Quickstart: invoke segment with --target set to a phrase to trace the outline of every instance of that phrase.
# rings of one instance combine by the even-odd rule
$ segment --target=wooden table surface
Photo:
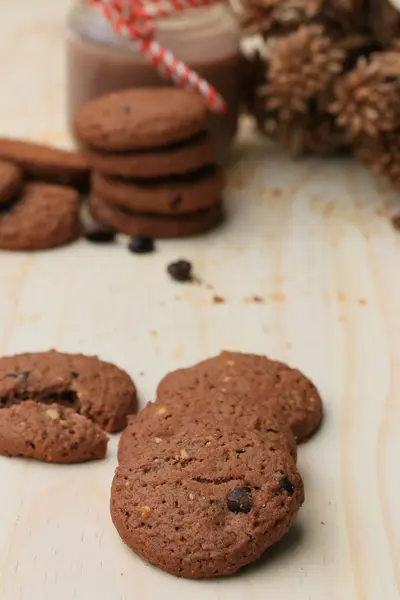
[[[387,219],[396,209],[396,197],[378,187],[364,170],[350,161],[320,161],[316,159],[293,163],[273,148],[249,135],[244,123],[235,164],[231,167],[227,194],[228,222],[219,232],[194,240],[158,243],[156,254],[139,257],[126,252],[126,239],[114,247],[97,247],[81,242],[69,248],[39,254],[0,254],[0,353],[52,348],[98,354],[126,368],[138,384],[142,403],[152,399],[158,379],[167,371],[215,353],[224,348],[269,354],[303,369],[318,385],[325,401],[326,420],[319,434],[300,450],[299,464],[306,486],[306,503],[292,532],[257,564],[231,579],[197,582],[178,580],[145,564],[122,546],[108,516],[109,488],[116,461],[117,438],[113,439],[107,461],[75,467],[50,466],[21,460],[0,459],[0,600],[186,600],[292,599],[301,600],[395,600],[400,598],[400,485],[398,460],[400,455],[400,239]],[[0,0],[0,57],[1,63],[0,132],[67,145],[64,123],[63,21],[67,0]],[[194,262],[196,272],[208,286],[184,286],[171,282],[164,271],[167,263],[182,256]],[[222,296],[226,303],[214,304],[213,294]],[[255,295],[265,299],[262,303],[245,301]]]

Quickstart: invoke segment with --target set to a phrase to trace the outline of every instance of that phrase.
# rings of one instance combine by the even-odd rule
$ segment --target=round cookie
[[[221,198],[224,185],[224,178],[221,171],[214,168],[207,170],[190,180],[158,182],[160,181],[152,181],[145,185],[138,182],[107,178],[96,171],[92,177],[92,192],[117,207],[124,207],[134,211],[145,213],[158,213],[166,215],[170,214],[177,215],[191,213],[210,207]]]
[[[19,167],[13,163],[5,161],[0,161],[0,211],[3,204],[6,205],[18,191],[22,182],[22,173]]]
[[[73,188],[42,183],[26,183],[19,198],[6,211],[0,212],[0,248],[8,250],[43,250],[66,244],[76,239],[80,235],[79,212],[79,195]]]
[[[78,414],[73,410],[56,404],[44,405],[29,400],[24,403],[0,410],[0,456],[32,458],[43,462],[68,464],[85,462],[104,458],[107,452],[108,437],[100,428],[83,416]]]
[[[158,88],[144,88],[119,91],[91,101],[78,111],[75,120],[75,131],[81,141],[94,148],[113,152],[160,147],[184,140],[194,135],[204,128],[207,117],[207,109],[203,98],[195,93],[167,86]]]
[[[137,411],[137,399],[135,386],[127,373],[110,363],[103,362],[96,357],[74,354],[67,354],[54,351],[24,354],[0,358],[0,409],[29,400],[43,403],[56,402],[73,409],[99,425],[103,429],[109,432],[118,432],[126,426],[127,416]]]
[[[208,432],[190,432],[178,434],[159,443],[150,439],[133,461],[118,467],[113,481],[111,497],[111,517],[120,537],[138,555],[152,564],[178,577],[203,578],[231,574],[260,557],[266,549],[278,541],[290,528],[304,499],[303,483],[292,459],[285,451],[271,452],[257,431],[220,430],[210,428]]]
[[[234,393],[248,397],[250,401],[264,404],[269,407],[279,420],[290,427],[298,442],[306,441],[319,426],[322,419],[322,403],[318,391],[312,382],[299,371],[283,363],[272,360],[264,356],[225,351],[219,355],[201,362],[191,368],[178,370],[166,375],[158,385],[157,400],[178,402],[197,392],[203,392],[216,388],[225,393]]]
[[[46,145],[20,140],[4,138],[0,138],[0,159],[13,162],[20,166],[23,171],[26,178],[39,180],[44,182],[70,186],[86,190],[89,178],[90,170],[86,155],[78,152],[70,152],[51,147]]]
[[[180,238],[203,233],[219,225],[223,219],[223,211],[221,202],[216,203],[207,209],[188,215],[174,217],[166,215],[154,215],[142,213],[135,213],[126,209],[116,208],[99,197],[92,194],[89,200],[89,205],[92,216],[99,222],[112,228],[121,233],[135,237],[160,238]]]
[[[173,436],[178,433],[193,430],[197,431],[201,430],[207,431],[219,424],[227,429],[254,430],[260,433],[271,452],[282,450],[291,455],[295,462],[297,458],[297,445],[290,428],[280,424],[269,408],[262,405],[257,406],[246,398],[233,394],[225,394],[216,390],[211,390],[205,394],[198,394],[186,401],[181,397],[178,402],[165,402],[149,403],[136,417],[130,417],[127,427],[121,437],[118,449],[118,459],[120,463],[128,462],[131,456],[144,445],[142,441],[150,438],[157,439],[160,444],[164,438]]]
[[[197,171],[206,165],[214,164],[215,160],[215,150],[212,142],[206,134],[192,138],[185,143],[163,148],[159,148],[145,152],[113,154],[105,152],[88,151],[88,159],[92,168],[106,175],[112,176],[146,178],[154,178],[172,175],[180,175]]]

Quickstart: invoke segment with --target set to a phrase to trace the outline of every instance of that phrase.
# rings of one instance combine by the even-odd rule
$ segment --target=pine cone
[[[332,40],[325,34],[322,25],[301,26],[296,32],[277,40],[270,56],[267,83],[264,89],[268,111],[277,111],[282,119],[289,119],[293,113],[308,113],[309,101],[319,93],[323,92],[331,84],[333,79],[341,72],[343,62],[345,58],[345,52],[336,46]]]
[[[363,57],[358,60],[357,67],[337,81],[334,87],[335,100],[330,107],[330,112],[337,116],[337,124],[345,129],[350,139],[354,139],[361,134],[366,134],[376,138],[381,132],[389,132],[394,130],[399,119],[400,111],[400,84],[385,76],[384,69],[380,67],[379,61],[373,58],[369,61]],[[399,68],[400,66],[400,53],[399,55]]]
[[[368,10],[370,25],[374,37],[383,47],[390,47],[394,38],[400,34],[400,14],[397,9],[393,6],[389,0],[369,0],[370,5]]]
[[[308,23],[318,15],[322,8],[323,0],[242,0],[241,8],[239,10],[239,15],[242,27],[245,33],[250,34],[259,33],[266,37],[285,34],[298,28],[301,24]]]
[[[343,32],[350,33],[360,32],[367,30],[369,24],[368,19],[368,0],[324,0],[323,11],[325,17],[332,26],[337,28],[338,26]]]

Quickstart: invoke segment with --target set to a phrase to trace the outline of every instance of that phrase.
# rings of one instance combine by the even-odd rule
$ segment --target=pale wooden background
[[[349,162],[312,160],[293,164],[275,150],[249,137],[244,125],[241,148],[246,154],[231,170],[228,195],[229,222],[220,232],[197,240],[158,243],[158,254],[142,257],[130,255],[123,246],[99,248],[82,242],[70,248],[33,255],[0,253],[0,353],[50,348],[97,353],[125,367],[137,381],[143,402],[152,398],[158,378],[167,370],[190,363],[225,348],[267,353],[301,367],[319,385],[326,404],[326,421],[319,435],[300,450],[300,467],[306,483],[307,500],[294,531],[259,564],[228,580],[202,582],[180,581],[142,563],[121,545],[108,516],[109,486],[116,460],[116,438],[112,443],[108,460],[99,464],[63,468],[0,458],[0,600],[109,600],[154,599],[229,600],[256,599],[339,600],[393,600],[400,599],[400,486],[398,465],[400,453],[400,261],[399,234],[394,233],[387,218],[396,208],[396,197],[378,188],[362,168]],[[63,17],[67,0],[0,0],[0,59],[1,63],[0,132],[68,144],[64,130],[63,59]],[[215,288],[173,285],[165,274],[166,263],[181,256],[193,261],[198,275]],[[245,298],[255,294],[267,299],[263,304],[245,303]],[[213,293],[226,297],[226,304],[212,304]]]

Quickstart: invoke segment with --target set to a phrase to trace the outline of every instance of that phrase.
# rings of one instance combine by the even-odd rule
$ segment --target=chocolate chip
[[[7,202],[5,202],[0,204],[0,214],[9,212],[15,206],[19,199],[18,197],[15,197],[13,198]]]
[[[176,281],[181,282],[192,282],[192,267],[191,263],[185,260],[179,260],[179,261],[169,264],[167,268],[167,271],[172,278]]]
[[[132,238],[130,242],[128,247],[130,252],[138,254],[144,254],[153,252],[155,249],[154,241],[152,238],[142,237],[138,237],[136,238]]]
[[[279,483],[280,485],[280,489],[286,491],[291,497],[293,494],[295,489],[293,485],[289,480],[287,477],[282,478]]]
[[[227,504],[229,511],[236,513],[249,513],[252,507],[252,492],[251,488],[245,486],[234,489],[230,492],[227,497]]]
[[[115,231],[109,228],[105,227],[97,227],[89,230],[85,233],[85,239],[93,243],[104,244],[112,243],[115,241],[116,235]]]
[[[181,194],[178,194],[170,203],[171,210],[172,209],[176,209],[180,207],[183,201],[183,198]]]

